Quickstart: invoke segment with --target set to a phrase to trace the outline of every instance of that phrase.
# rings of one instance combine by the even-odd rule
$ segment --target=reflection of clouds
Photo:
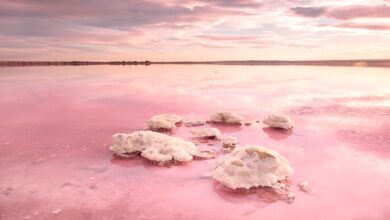
[[[389,172],[390,164],[390,160],[389,160],[385,158],[377,157],[377,155],[373,154],[367,154],[366,151],[352,147],[348,145],[343,144],[339,144],[336,148],[332,148],[333,150],[329,153],[334,154],[336,158],[342,157],[343,158],[348,158],[354,162],[352,163],[358,163],[362,168],[362,166],[370,168],[370,172],[374,171],[377,174],[382,175],[380,174],[385,174],[390,178]]]

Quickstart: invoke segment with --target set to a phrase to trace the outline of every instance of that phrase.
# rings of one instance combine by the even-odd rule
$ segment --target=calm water
[[[226,219],[354,219],[358,220],[375,219],[390,219],[390,69],[372,68],[314,67],[210,66],[108,66],[0,68],[0,219]],[[294,184],[302,180],[309,180],[314,192],[308,194],[301,192],[295,187],[296,199],[292,205],[284,202],[266,203],[254,194],[239,194],[224,191],[205,174],[211,171],[215,160],[193,161],[184,165],[169,168],[156,167],[141,159],[123,160],[113,157],[108,150],[112,134],[119,132],[129,132],[145,128],[145,121],[154,114],[165,113],[177,113],[189,119],[207,119],[211,113],[219,110],[230,111],[244,115],[248,121],[261,120],[274,111],[288,114],[295,122],[295,132],[289,135],[269,130],[261,124],[230,128],[220,127],[224,136],[231,135],[236,136],[242,144],[252,144],[261,145],[278,151],[290,161],[296,172],[291,179]],[[172,135],[189,138],[188,128],[180,127]],[[218,144],[214,146],[200,146],[206,149],[220,149]]]

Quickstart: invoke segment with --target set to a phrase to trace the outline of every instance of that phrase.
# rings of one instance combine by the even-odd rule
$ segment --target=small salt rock
[[[263,123],[273,128],[288,130],[294,129],[293,128],[293,123],[291,119],[287,116],[279,114],[271,114],[273,115],[269,115],[266,119],[264,119]]]
[[[58,214],[63,210],[61,209],[56,209],[52,211],[51,214]]]
[[[234,113],[226,112],[218,112],[211,115],[210,120],[213,123],[225,124],[232,125],[241,125],[243,120],[243,117],[240,115]]]
[[[200,138],[207,138],[209,139],[218,138],[221,133],[219,129],[215,128],[200,128],[202,129],[197,129],[190,131],[195,137]]]
[[[298,185],[299,189],[304,192],[311,192],[311,188],[308,182],[306,181],[301,181]]]
[[[289,192],[286,197],[286,202],[289,204],[293,203],[295,199],[295,194],[291,192]]]
[[[169,131],[177,127],[175,125],[183,121],[183,119],[181,116],[174,114],[161,114],[159,115],[153,116],[152,118],[147,121],[148,128],[153,131],[163,131],[161,130]]]
[[[253,124],[250,122],[245,122],[244,124],[245,126],[249,126]]]
[[[183,124],[187,127],[193,127],[202,126],[206,123],[203,121],[202,121],[198,120],[200,121],[186,122]]]
[[[224,138],[222,142],[223,143],[223,147],[226,148],[234,149],[238,143],[238,141],[235,137],[229,136],[225,138]]]
[[[199,159],[211,159],[216,157],[216,156],[213,152],[205,150],[199,150],[194,156],[194,158]]]

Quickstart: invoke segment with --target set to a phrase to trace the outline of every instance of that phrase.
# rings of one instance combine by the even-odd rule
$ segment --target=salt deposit
[[[221,159],[217,164],[213,172],[213,178],[227,187],[233,189],[248,189],[253,187],[266,186],[273,187],[277,185],[288,177],[294,172],[288,161],[277,152],[260,146],[246,146],[236,148],[235,150]]]

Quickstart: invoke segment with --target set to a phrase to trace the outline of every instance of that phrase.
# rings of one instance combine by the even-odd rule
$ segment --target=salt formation
[[[282,129],[289,130],[293,128],[293,123],[291,119],[287,116],[283,115],[277,115],[273,114],[269,116],[262,122],[265,124],[273,128],[277,128]]]
[[[156,132],[150,131],[138,131],[128,134],[121,133],[113,135],[113,145],[109,148],[113,153],[121,157],[127,157],[133,154],[139,154],[146,159],[163,164],[171,162],[184,162],[192,160],[195,157],[200,157],[204,158],[211,157],[207,152],[201,152],[195,144],[181,139]]]
[[[301,181],[298,185],[299,189],[304,192],[311,192],[311,188],[308,182],[306,181]]]
[[[284,180],[294,172],[288,161],[277,152],[258,146],[247,146],[243,147],[239,147],[219,161],[213,171],[212,175],[215,180],[222,183],[227,187],[233,189],[248,189],[254,187],[264,186],[273,187],[280,187],[281,182]]]
[[[224,148],[233,149],[237,146],[238,142],[238,141],[235,137],[229,136],[225,138],[222,141],[223,146]]]
[[[202,126],[206,123],[203,121],[199,120],[197,121],[190,122],[186,122],[183,124],[187,127],[193,127]]]
[[[202,128],[200,129],[195,129],[190,131],[195,137],[200,138],[210,138],[208,139],[218,138],[221,133],[219,129],[215,128]]]
[[[243,117],[237,114],[226,112],[219,112],[212,115],[211,114],[210,120],[212,123],[216,123],[234,125],[241,125],[243,120]]]
[[[183,121],[183,119],[181,116],[173,114],[161,114],[159,115],[153,116],[152,118],[147,121],[148,128],[153,131],[167,130],[171,130],[177,127],[175,125]]]

